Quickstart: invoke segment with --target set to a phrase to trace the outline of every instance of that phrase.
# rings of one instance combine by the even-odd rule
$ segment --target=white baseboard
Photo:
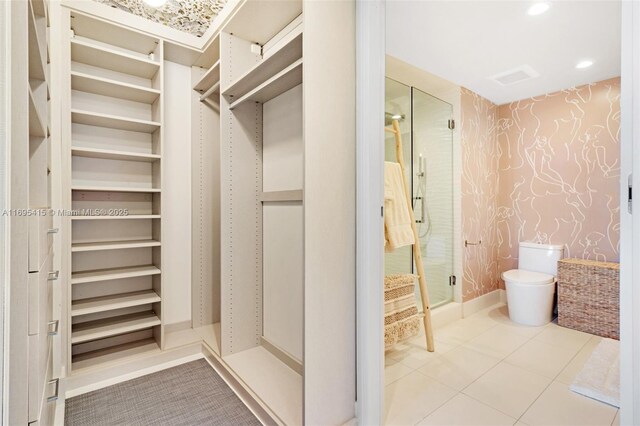
[[[499,303],[503,303],[502,298],[501,289],[497,289],[493,291],[468,301],[462,304],[462,317],[465,318],[470,316],[480,311]],[[506,292],[504,297],[506,300]]]
[[[498,290],[500,293],[500,303],[508,304],[507,303],[507,297],[506,290],[504,289],[500,289]]]

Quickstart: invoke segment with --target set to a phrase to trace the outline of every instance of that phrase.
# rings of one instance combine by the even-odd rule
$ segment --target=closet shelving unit
[[[197,228],[192,234],[192,326],[195,333],[215,354],[220,355],[221,335],[219,256],[212,250],[220,250],[220,247],[212,247],[214,241],[219,241],[219,205],[214,198],[219,192],[219,165],[218,158],[220,131],[220,100],[221,66],[220,36],[216,35],[192,68],[192,134],[195,135],[192,145],[192,222]]]
[[[42,0],[30,0],[19,3],[26,10],[27,20],[26,49],[28,76],[27,92],[28,102],[28,170],[27,205],[29,209],[47,213],[28,218],[28,325],[29,362],[28,369],[28,422],[50,423],[56,404],[51,404],[57,396],[57,380],[53,378],[53,351],[59,322],[54,317],[53,297],[54,289],[58,284],[58,273],[53,270],[53,253],[52,246],[54,233],[52,217],[48,211],[51,207],[51,151],[49,101],[50,103],[49,75],[48,26],[48,5]],[[16,168],[24,167],[21,162]]]
[[[354,217],[355,107],[354,37],[355,8],[351,2],[229,0],[202,39],[95,2],[64,1],[53,4],[52,25],[57,64],[54,69],[54,139],[61,142],[61,175],[57,206],[72,212],[60,219],[62,306],[66,394],[76,394],[91,385],[187,357],[203,354],[266,424],[341,424],[353,417],[355,347],[351,310],[355,303]]]
[[[303,126],[303,27],[302,2],[281,2],[268,20],[257,22],[254,16],[260,16],[265,5],[258,2],[247,2],[222,30],[220,37],[221,93],[220,97],[221,147],[221,222],[225,225],[221,231],[222,255],[221,296],[221,358],[284,424],[303,424],[303,338],[304,192],[303,183],[304,153]]]
[[[162,346],[163,329],[162,316],[162,225],[161,221],[163,121],[162,95],[163,81],[163,41],[133,30],[121,28],[73,11],[70,15],[69,62],[68,66],[70,98],[69,114],[71,139],[68,154],[71,158],[71,173],[68,181],[71,194],[71,236],[68,246],[71,259],[69,321],[70,371],[74,373],[129,357],[159,350]]]

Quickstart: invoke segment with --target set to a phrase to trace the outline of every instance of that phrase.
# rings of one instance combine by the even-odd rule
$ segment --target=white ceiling
[[[499,105],[580,85],[620,76],[620,32],[621,6],[619,0],[583,1],[554,0],[548,12],[537,16],[529,16],[526,11],[535,1],[516,0],[488,1],[425,0],[419,1],[387,0],[386,49],[388,54],[473,91]],[[503,86],[489,78],[526,64],[539,73],[538,77],[507,86]],[[582,59],[592,59],[595,65],[586,69],[576,69],[575,65]]]

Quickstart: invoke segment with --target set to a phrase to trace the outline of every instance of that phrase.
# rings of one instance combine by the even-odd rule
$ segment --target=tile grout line
[[[527,408],[523,413],[518,419],[520,422],[522,418],[548,389],[552,384],[556,382],[557,377],[561,374],[574,359],[578,356],[582,349],[586,346],[590,339],[588,339],[578,350],[576,353],[564,366],[551,380],[550,382],[545,388],[534,400]],[[615,415],[612,421],[612,424],[615,419]]]

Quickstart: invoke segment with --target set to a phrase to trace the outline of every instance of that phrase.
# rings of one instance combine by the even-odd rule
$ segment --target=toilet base
[[[542,326],[550,322],[553,318],[553,305],[556,283],[540,285],[530,285],[517,283],[506,281],[507,302],[510,319],[514,322],[522,325],[531,326]]]

